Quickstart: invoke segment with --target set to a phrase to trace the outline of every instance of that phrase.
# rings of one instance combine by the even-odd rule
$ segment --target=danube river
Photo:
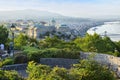
[[[116,41],[120,41],[120,21],[115,21],[117,22],[105,22],[104,25],[98,26],[91,28],[87,31],[88,34],[92,34],[96,33],[102,36],[108,36],[112,39],[110,40]]]

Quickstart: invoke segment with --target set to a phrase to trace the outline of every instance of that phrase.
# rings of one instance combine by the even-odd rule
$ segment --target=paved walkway
[[[17,70],[18,73],[21,77],[26,78],[28,77],[28,75],[26,71],[27,70]]]
[[[13,54],[8,54],[6,49],[5,51],[4,49],[4,53],[2,55],[1,53],[1,58],[4,59],[10,56],[13,56]],[[22,51],[20,50],[14,50],[14,55],[18,53],[22,53]]]

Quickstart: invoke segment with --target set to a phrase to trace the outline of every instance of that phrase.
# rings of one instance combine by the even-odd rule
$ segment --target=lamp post
[[[12,52],[12,56],[14,56],[14,32],[16,28],[14,24],[12,24],[10,28],[10,29],[12,33],[12,43],[10,47],[11,47]]]

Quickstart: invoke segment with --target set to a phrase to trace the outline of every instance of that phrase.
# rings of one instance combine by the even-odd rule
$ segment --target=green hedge
[[[15,61],[11,58],[7,58],[2,61],[0,61],[0,67],[4,66],[5,65],[12,65],[14,62]]]
[[[0,70],[0,80],[26,80],[22,78],[18,75],[18,73],[14,71],[4,71]]]
[[[54,48],[51,48],[43,50],[41,52],[41,57],[49,58],[53,57],[51,58],[70,58],[74,59],[75,57],[75,59],[78,58],[79,58],[79,51],[72,51],[69,49],[58,49]]]
[[[16,64],[27,63],[28,61],[28,60],[27,56],[22,54],[23,53],[18,53],[20,54],[16,54],[14,58],[14,64]]]
[[[23,46],[22,49],[24,54],[25,53],[26,54],[33,51],[39,51],[39,49],[34,47],[27,46]]]
[[[51,68],[50,66],[44,65],[40,65],[42,64],[37,65],[37,64],[33,62],[29,62],[27,69],[28,75],[29,73],[27,80],[116,80],[114,76],[113,72],[109,71],[107,67],[105,66],[103,66],[98,63],[94,61],[88,60],[81,60],[80,63],[76,64],[74,64],[72,68],[69,69],[56,67]]]
[[[80,53],[78,52],[80,51],[72,50],[68,48],[61,49],[53,48],[41,49],[43,50],[31,47],[26,48],[28,47],[24,48],[23,53],[27,56],[30,61],[32,61],[32,60],[36,62],[39,62],[40,60],[40,58],[67,58],[74,59],[79,58]]]

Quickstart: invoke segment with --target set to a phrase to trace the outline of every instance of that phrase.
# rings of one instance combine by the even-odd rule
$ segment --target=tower
[[[104,31],[104,35],[106,38],[107,34],[107,31]]]
[[[56,22],[54,18],[53,18],[51,22],[52,26],[55,26],[56,24]]]

